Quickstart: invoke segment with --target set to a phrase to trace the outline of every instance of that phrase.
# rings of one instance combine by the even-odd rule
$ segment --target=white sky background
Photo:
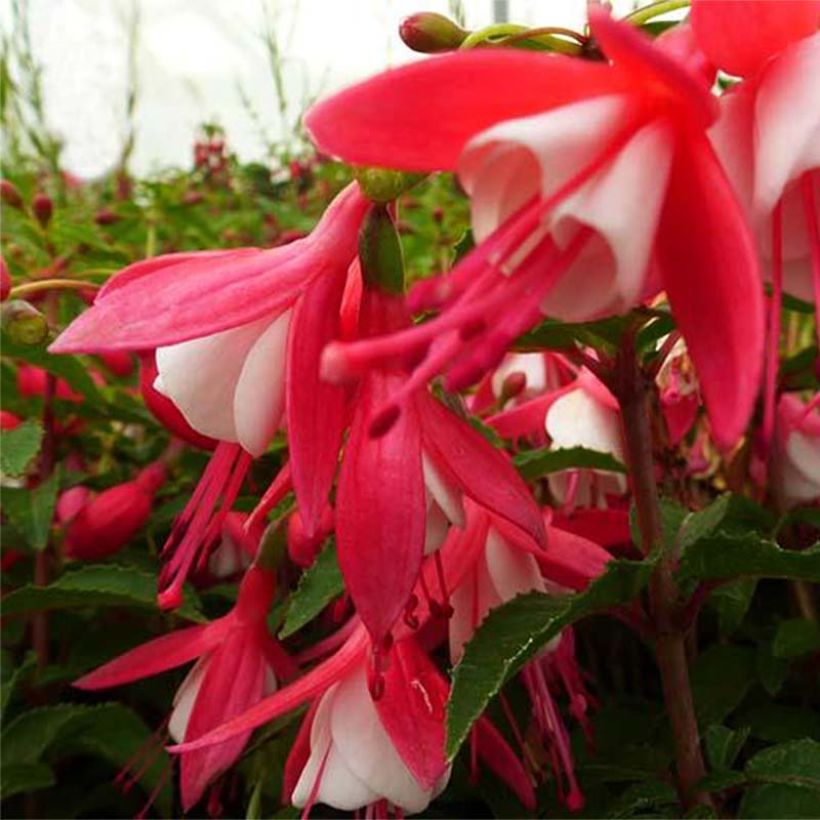
[[[50,126],[65,139],[64,166],[82,178],[101,174],[117,161],[126,133],[125,102],[128,79],[128,21],[135,7],[138,13],[136,143],[130,167],[141,174],[165,168],[189,166],[197,125],[214,120],[226,129],[228,144],[244,159],[264,159],[266,139],[276,138],[291,129],[306,99],[326,93],[385,68],[417,58],[398,38],[398,23],[416,10],[448,11],[447,0],[28,0],[33,48],[44,69],[45,108]],[[587,0],[509,0],[509,20],[522,24],[582,27]],[[281,123],[263,37],[267,20],[273,24],[284,56],[284,80],[290,109],[286,126]],[[492,22],[492,0],[463,0],[468,28],[479,28]],[[4,28],[9,27],[11,0],[0,0],[0,19]],[[623,14],[633,8],[633,0],[613,0],[616,13]],[[241,97],[240,85],[257,117],[256,122]]]

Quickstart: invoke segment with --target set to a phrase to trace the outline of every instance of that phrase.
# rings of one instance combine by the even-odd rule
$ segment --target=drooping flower
[[[275,690],[280,680],[292,677],[296,667],[269,632],[266,619],[275,589],[274,573],[253,565],[241,583],[236,605],[227,615],[209,624],[190,627],[155,639],[119,657],[76,681],[74,686],[94,691],[120,685],[151,676],[192,661],[197,661],[176,693],[168,726],[171,737],[178,742],[190,742],[241,714]],[[184,753],[180,761],[182,803],[186,811],[199,801],[208,785],[237,761],[250,735],[248,730],[220,744]]]
[[[211,554],[208,563],[209,573],[216,578],[230,578],[248,569],[252,563],[257,551],[263,532],[260,524],[247,526],[248,517],[247,513],[229,512],[223,521],[220,541]]]
[[[153,507],[154,496],[165,480],[165,468],[159,461],[141,470],[135,479],[108,488],[97,494],[80,484],[62,493],[56,505],[57,520],[65,529],[64,542],[66,557],[77,560],[98,560],[112,555],[125,546],[148,521]]]
[[[405,608],[417,579],[424,554],[431,554],[443,543],[449,524],[464,526],[463,498],[472,498],[541,543],[544,539],[543,522],[528,489],[505,456],[422,387],[406,397],[406,409],[382,436],[371,436],[375,409],[407,390],[408,378],[398,370],[368,372],[363,378],[354,397],[355,411],[340,473],[337,497],[336,526],[339,561],[350,596],[376,644],[384,639]],[[364,288],[360,320],[363,337],[407,327],[409,321],[402,298],[373,287]]]
[[[773,288],[769,318],[762,444],[767,451],[774,431],[782,291],[820,305],[820,89],[814,78],[820,73],[820,4],[817,0],[736,2],[693,0],[691,23],[699,45],[718,67],[745,79],[721,97],[721,115],[709,134],[753,226]],[[820,321],[816,329],[820,341]]]
[[[312,531],[319,524],[336,469],[344,419],[345,391],[319,380],[318,358],[325,343],[339,334],[341,303],[349,266],[355,255],[359,224],[369,203],[354,183],[339,194],[310,235],[285,247],[173,254],[133,264],[111,279],[99,292],[93,306],[78,317],[50,348],[55,352],[99,352],[109,350],[154,351],[157,373],[153,388],[170,399],[193,430],[220,443],[188,506],[177,520],[164,550],[166,564],[160,578],[160,605],[178,606],[181,587],[189,571],[203,564],[240,489],[252,458],[264,452],[285,414],[290,437],[290,471],[306,526]]]
[[[778,404],[773,455],[773,477],[775,493],[781,505],[786,509],[799,505],[820,502],[820,411],[820,394],[816,394],[810,402],[804,403],[797,395],[783,394]]]
[[[640,33],[595,7],[590,10],[591,32],[612,64],[600,65],[554,55],[499,49],[442,55],[385,73],[321,102],[307,115],[307,125],[320,148],[351,161],[415,171],[456,170],[471,198],[474,230],[481,243],[446,277],[421,283],[414,294],[413,306],[442,308],[436,320],[378,339],[331,347],[328,366],[341,379],[371,366],[412,365],[417,382],[446,371],[450,388],[459,389],[499,362],[509,343],[546,313],[569,320],[583,320],[626,310],[662,287],[696,366],[717,442],[730,448],[745,430],[758,389],[763,329],[763,308],[754,243],[741,208],[705,133],[718,113],[698,61],[681,58],[681,37],[666,46],[649,42]],[[383,411],[395,419],[394,407]]]

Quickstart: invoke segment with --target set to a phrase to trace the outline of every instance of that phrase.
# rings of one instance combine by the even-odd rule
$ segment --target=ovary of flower
[[[545,428],[552,441],[552,449],[580,447],[610,454],[622,462],[623,455],[619,416],[615,410],[598,401],[586,390],[580,388],[568,392],[553,403],[546,416]],[[548,476],[551,491],[560,502],[588,506],[594,503],[605,506],[605,495],[612,494],[620,495],[626,491],[626,478],[619,474],[589,470],[582,470],[574,481],[565,471]]]
[[[384,799],[408,813],[420,812],[446,787],[450,773],[449,767],[430,792],[422,788],[402,761],[381,722],[368,690],[365,665],[361,663],[341,681],[333,686],[322,696],[311,727],[309,758],[296,785],[291,800],[299,809],[312,802],[320,802],[343,811],[353,811]]]
[[[190,425],[199,433],[219,440],[238,443],[251,455],[258,456],[264,452],[281,420],[284,409],[286,347],[291,314],[289,310],[273,319],[267,317],[226,331],[156,349],[158,374],[154,388],[173,401]]]

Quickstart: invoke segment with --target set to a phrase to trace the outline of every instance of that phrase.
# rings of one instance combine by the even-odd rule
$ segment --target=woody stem
[[[621,410],[626,457],[643,553],[658,558],[649,587],[650,610],[654,628],[656,656],[666,709],[673,736],[679,792],[686,810],[695,805],[711,806],[711,796],[697,788],[705,773],[686,656],[685,639],[688,626],[682,616],[685,606],[674,576],[675,554],[664,549],[662,523],[657,485],[655,480],[650,409],[653,385],[642,370],[635,349],[635,337],[633,333],[626,336],[618,356],[614,386]]]

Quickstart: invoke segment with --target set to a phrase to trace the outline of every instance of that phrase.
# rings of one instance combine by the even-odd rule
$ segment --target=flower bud
[[[32,201],[32,210],[36,218],[44,229],[50,221],[53,213],[53,203],[50,197],[41,192],[35,195]]]
[[[5,301],[8,297],[12,287],[12,282],[7,265],[3,257],[0,255],[0,301]]]
[[[415,174],[383,168],[358,167],[354,169],[355,177],[365,196],[377,203],[389,203],[424,178],[424,174]]]
[[[399,27],[399,33],[402,40],[410,49],[423,53],[435,53],[456,50],[469,34],[453,21],[443,15],[432,12],[419,12],[405,19]]]
[[[15,344],[30,346],[38,345],[44,343],[48,336],[48,324],[44,315],[32,305],[24,300],[15,299],[3,303],[2,310],[2,326],[4,330]]]
[[[10,430],[14,429],[20,425],[22,421],[19,417],[9,411],[4,410],[0,410],[0,430]]]
[[[374,205],[363,222],[359,236],[359,255],[363,279],[367,286],[378,288],[392,294],[402,294],[404,290],[404,265],[401,245],[396,227],[388,210],[382,205]]]
[[[11,207],[21,209],[24,207],[22,198],[17,188],[12,183],[7,180],[0,180],[0,201]]]
[[[94,218],[94,220],[97,225],[104,226],[110,225],[115,223],[119,220],[119,216],[109,208],[105,207],[101,207],[97,212]]]

